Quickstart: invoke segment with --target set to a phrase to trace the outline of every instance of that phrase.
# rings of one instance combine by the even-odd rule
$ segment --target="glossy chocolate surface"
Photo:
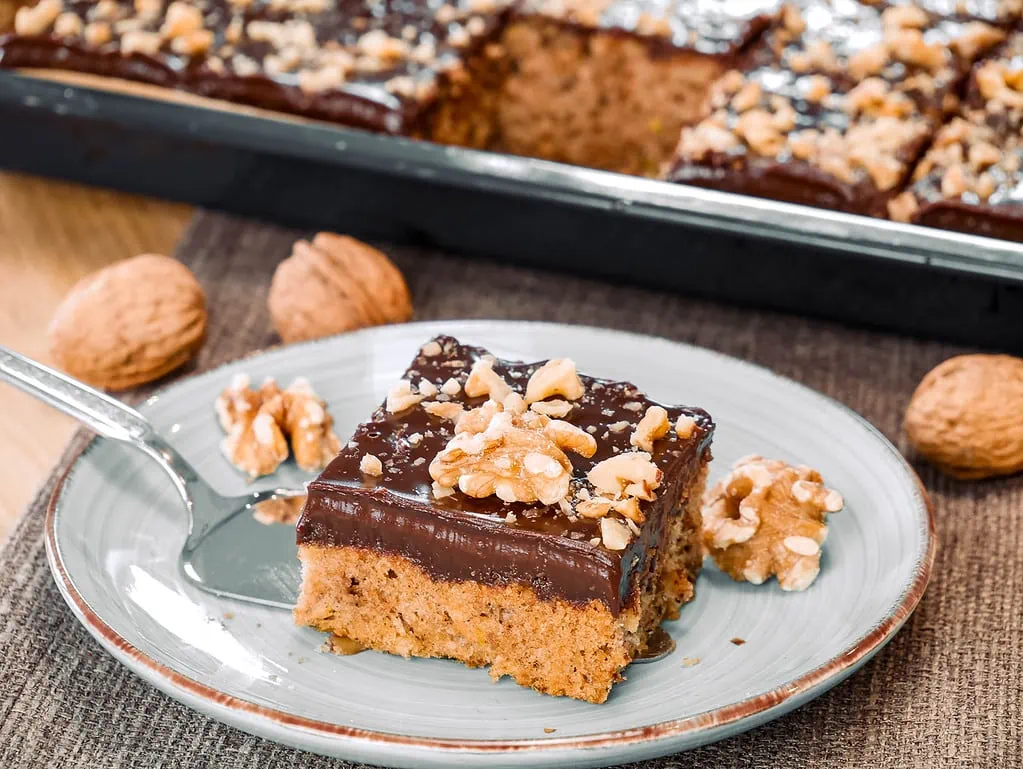
[[[453,423],[431,415],[418,406],[392,415],[381,407],[360,427],[336,459],[309,488],[309,500],[298,526],[298,544],[370,548],[407,557],[437,579],[498,584],[517,583],[531,586],[541,598],[559,597],[577,603],[601,600],[615,615],[624,607],[652,553],[659,546],[667,523],[708,454],[714,423],[701,409],[669,407],[672,422],[682,413],[689,415],[698,423],[693,437],[682,441],[673,431],[655,443],[652,459],[665,474],[654,501],[641,503],[647,519],[626,550],[613,551],[589,542],[600,535],[598,520],[569,517],[557,506],[503,502],[496,497],[474,498],[458,492],[438,500],[432,495],[429,463],[453,435]],[[585,474],[595,463],[633,448],[628,444],[632,429],[652,403],[628,383],[602,381],[582,376],[586,392],[565,420],[584,429],[591,428],[599,449],[590,459],[568,452],[574,469],[573,489],[585,485]],[[417,356],[405,377],[416,383],[425,378],[439,387],[451,377],[464,382],[473,362],[486,352],[442,336],[443,354],[432,357]],[[494,367],[516,391],[523,393],[530,374],[540,365],[500,361]],[[359,461],[369,452],[382,461],[384,473],[376,478],[362,474]],[[485,402],[484,398],[469,399],[462,392],[450,399],[472,408]],[[612,433],[607,426],[626,421],[629,427]]]
[[[64,7],[82,21],[81,33],[59,37],[52,27],[41,35],[0,35],[0,67],[54,67],[140,81],[233,101],[395,134],[413,133],[418,116],[435,100],[439,83],[496,34],[504,16],[508,0],[304,0],[202,0],[189,4],[202,9],[204,29],[213,33],[214,44],[201,54],[185,55],[175,51],[171,40],[165,39],[157,52],[124,52],[124,34],[133,31],[158,32],[166,20],[168,0],[157,0],[158,15],[139,17],[134,0],[103,0],[105,13],[98,15],[95,0],[75,0]],[[343,76],[333,86],[314,90],[302,87],[299,73],[321,71],[342,61]],[[108,24],[112,39],[102,43],[89,42],[85,30],[89,23]],[[253,22],[280,25],[267,31],[249,25]],[[323,6],[321,11],[300,10]]]

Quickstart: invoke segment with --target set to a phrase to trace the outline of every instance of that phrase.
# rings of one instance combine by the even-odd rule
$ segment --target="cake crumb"
[[[682,660],[682,665],[687,668],[692,667],[700,663],[701,659],[698,657],[684,657]]]
[[[223,614],[223,618],[226,620],[232,620],[235,616],[233,612],[229,611],[225,611]]]
[[[557,731],[556,728],[545,727],[543,731],[548,734],[549,734],[553,733]]]
[[[730,643],[736,646],[740,646],[746,643],[745,639],[738,637],[734,637],[730,639]]]

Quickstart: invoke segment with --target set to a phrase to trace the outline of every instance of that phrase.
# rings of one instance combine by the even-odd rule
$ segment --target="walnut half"
[[[221,447],[229,461],[252,479],[273,473],[289,457],[289,445],[298,466],[309,473],[323,468],[340,451],[340,443],[333,429],[333,420],[327,411],[325,402],[318,397],[305,378],[298,378],[285,390],[281,390],[273,379],[268,378],[258,390],[252,390],[248,376],[240,373],[216,399],[215,406],[219,421],[226,435]]]
[[[798,591],[807,589],[818,576],[821,547],[827,535],[826,515],[843,509],[844,503],[839,493],[824,486],[820,474],[806,466],[794,467],[780,461],[751,456],[738,461],[730,473],[705,494],[703,513],[703,535],[704,545],[719,567],[735,580],[761,584],[774,574],[783,590]]]

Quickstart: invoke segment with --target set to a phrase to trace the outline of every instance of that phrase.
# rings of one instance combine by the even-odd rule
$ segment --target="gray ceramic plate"
[[[225,493],[241,493],[246,483],[219,454],[220,432],[211,403],[237,371],[286,380],[304,374],[328,401],[342,435],[369,414],[424,340],[445,332],[510,357],[533,359],[571,355],[580,369],[599,376],[632,380],[656,399],[704,406],[717,420],[712,481],[736,458],[753,452],[814,466],[847,500],[846,510],[832,518],[820,578],[806,593],[785,594],[772,582],[760,587],[735,583],[708,565],[700,579],[696,598],[669,627],[679,651],[654,663],[634,667],[603,706],[544,696],[504,680],[493,685],[485,672],[442,660],[407,660],[371,652],[345,658],[318,652],[319,634],[293,625],[288,613],[217,599],[185,585],[175,566],[185,530],[183,513],[169,482],[154,464],[125,446],[97,440],[82,454],[54,493],[48,519],[48,555],[58,586],[77,617],[110,653],[150,683],[193,708],[244,730],[309,750],[387,766],[601,766],[684,750],[749,729],[809,701],[853,672],[892,637],[919,601],[928,579],[935,544],[927,500],[914,474],[894,448],[859,416],[817,393],[757,367],[711,352],[658,339],[595,329],[544,324],[458,321],[392,326],[272,351],[175,384],[149,400],[142,409],[175,447]],[[290,464],[264,483],[269,486],[305,480]]]

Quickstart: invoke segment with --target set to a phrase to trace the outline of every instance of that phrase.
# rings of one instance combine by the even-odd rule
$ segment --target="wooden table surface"
[[[190,207],[15,174],[0,173],[0,343],[48,363],[46,330],[54,310],[70,287],[81,277],[109,263],[144,252],[170,253],[191,215]],[[43,479],[75,426],[73,421],[10,387],[0,384],[0,516],[0,541],[4,537]]]

